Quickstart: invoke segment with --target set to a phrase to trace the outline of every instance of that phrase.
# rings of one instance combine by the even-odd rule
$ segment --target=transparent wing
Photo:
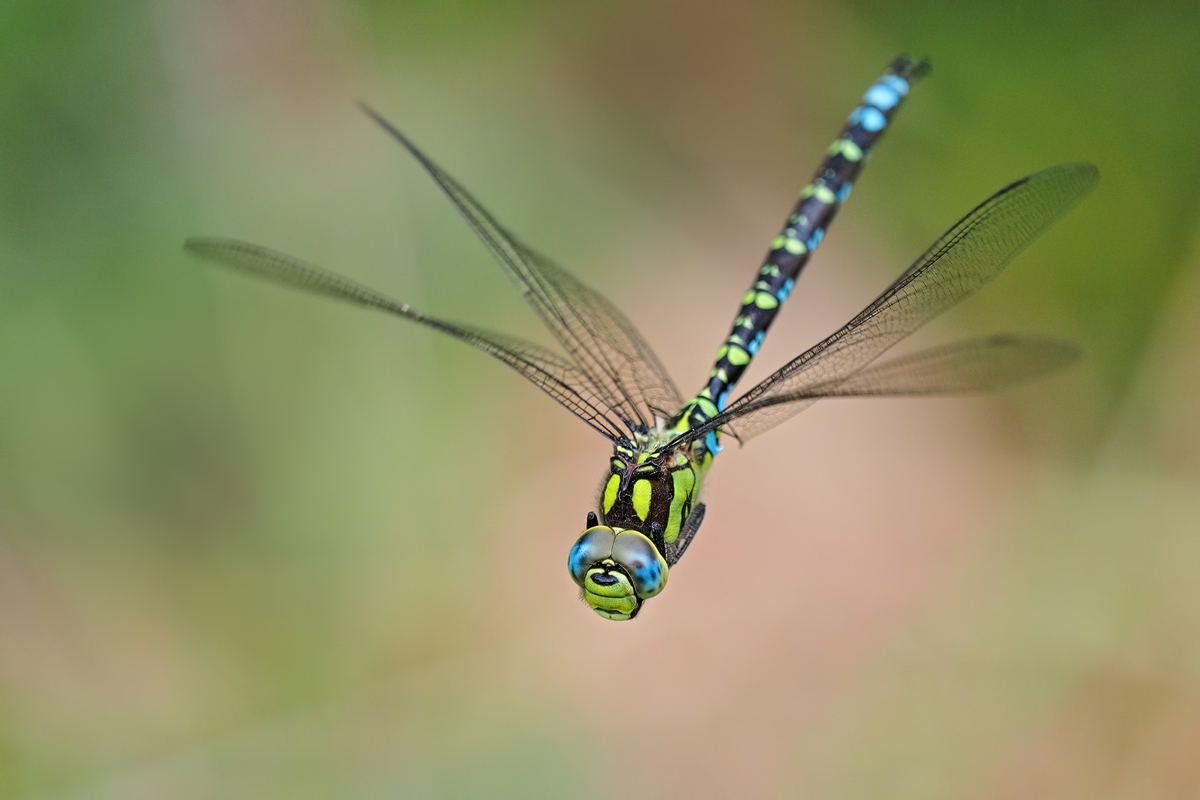
[[[624,437],[617,420],[606,414],[606,407],[589,380],[576,365],[560,355],[518,338],[444,321],[427,315],[354,281],[295,258],[254,244],[224,238],[189,238],[184,246],[187,251],[206,260],[279,283],[378,310],[422,324],[467,343],[507,364],[610,440]]]
[[[403,145],[438,183],[572,359],[595,388],[604,406],[619,414],[631,433],[637,425],[653,426],[655,416],[669,418],[682,404],[681,396],[654,352],[626,317],[602,295],[582,283],[553,262],[529,248],[501,226],[490,213],[459,184],[378,113],[363,104],[362,109]]]
[[[1072,344],[1050,339],[1009,335],[998,335],[939,346],[873,364],[842,381],[809,387],[806,395],[779,401],[802,403],[830,397],[887,396],[923,396],[943,394],[960,394],[995,390],[1046,376],[1076,363],[1082,356],[1081,350]]]
[[[723,413],[678,439],[692,440],[735,420],[738,438],[745,441],[801,411],[817,396],[830,396],[838,385],[851,379],[891,346],[994,279],[1017,254],[1084,197],[1094,187],[1099,173],[1091,164],[1068,164],[1049,168],[1016,182],[992,196],[946,232],[878,298],[843,327],[784,366],[730,405]]]

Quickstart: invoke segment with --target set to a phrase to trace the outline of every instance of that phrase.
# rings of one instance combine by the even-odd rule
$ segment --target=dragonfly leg
[[[684,525],[676,540],[668,546],[667,560],[669,566],[674,566],[682,557],[700,526],[705,514],[705,507],[704,503],[698,503],[693,509],[685,521]]]

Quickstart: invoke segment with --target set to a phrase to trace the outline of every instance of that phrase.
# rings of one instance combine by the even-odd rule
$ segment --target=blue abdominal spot
[[[900,95],[891,87],[881,84],[876,84],[869,89],[865,94],[863,98],[865,102],[882,110],[889,110],[898,104],[900,100]]]
[[[861,124],[867,131],[874,132],[881,130],[886,126],[887,119],[882,112],[875,108],[868,107],[863,110],[861,117]]]
[[[879,83],[887,86],[901,96],[906,95],[910,89],[908,82],[904,79],[895,75],[886,75],[880,78]]]

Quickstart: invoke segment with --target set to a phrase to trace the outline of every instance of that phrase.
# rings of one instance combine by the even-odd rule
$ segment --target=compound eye
[[[644,535],[635,531],[624,531],[616,537],[610,555],[628,574],[638,597],[645,600],[655,596],[665,588],[668,576],[668,568],[665,560],[651,541]]]
[[[593,565],[600,561],[610,558],[615,537],[614,531],[610,528],[602,526],[595,526],[584,532],[571,549],[568,560],[568,568],[573,581],[582,587],[588,570]]]

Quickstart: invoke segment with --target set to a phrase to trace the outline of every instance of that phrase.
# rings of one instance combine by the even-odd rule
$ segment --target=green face
[[[570,551],[568,566],[572,579],[583,589],[585,602],[600,616],[613,620],[627,620],[635,616],[645,601],[661,592],[666,585],[668,574],[667,564],[652,542],[638,531],[613,529],[605,526],[595,525],[584,532]]]

